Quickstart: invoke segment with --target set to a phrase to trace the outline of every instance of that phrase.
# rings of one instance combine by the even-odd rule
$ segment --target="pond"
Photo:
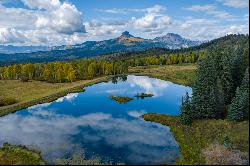
[[[36,105],[9,115],[0,118],[0,146],[5,142],[13,144],[20,144],[25,145],[31,149],[39,149],[44,160],[51,164],[55,164],[60,159],[64,159],[71,158],[73,154],[79,154],[87,159],[91,159],[95,156],[104,163],[119,164],[155,164],[172,163],[180,156],[179,147],[168,127],[158,124],[150,122],[145,122],[140,116],[146,113],[160,113],[174,115],[178,115],[182,97],[187,92],[192,93],[192,88],[175,84],[170,82],[144,76],[140,76],[128,75],[130,76],[120,78],[86,87],[86,91],[81,93],[73,93],[58,99],[54,102]],[[111,95],[132,97],[131,98],[135,99],[124,104],[120,104],[110,99]],[[134,97],[139,93],[149,93],[155,95],[143,99]]]

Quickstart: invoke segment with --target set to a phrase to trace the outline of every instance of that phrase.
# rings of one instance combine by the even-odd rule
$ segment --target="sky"
[[[0,0],[0,44],[5,45],[44,45],[48,46],[77,44],[87,41],[93,41],[104,40],[118,37],[124,31],[129,31],[132,35],[150,39],[164,35],[168,33],[176,33],[186,38],[194,40],[211,40],[229,34],[249,34],[249,0],[125,0],[31,0]]]

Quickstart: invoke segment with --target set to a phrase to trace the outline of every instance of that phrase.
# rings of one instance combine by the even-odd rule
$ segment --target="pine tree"
[[[241,121],[245,119],[249,119],[249,68],[247,68],[242,82],[241,86],[237,88],[235,97],[233,98],[232,103],[228,111],[228,116],[227,116],[229,120],[237,121]]]
[[[185,97],[182,99],[182,103],[180,117],[180,121],[181,123],[186,125],[191,123],[193,118],[192,115],[191,108],[192,110],[190,98],[188,92],[187,92]]]
[[[218,92],[217,81],[218,77],[217,75],[215,59],[212,56],[208,57],[204,60],[201,63],[197,73],[197,79],[194,85],[193,90],[193,96],[192,103],[193,115],[196,119],[211,118],[217,118],[218,112],[217,113],[218,103]]]
[[[230,54],[224,54],[226,55],[221,55],[222,59],[221,65],[221,74],[220,74],[222,86],[223,92],[225,103],[227,105],[231,103],[233,96],[235,92],[234,85],[234,83],[232,75],[232,71],[231,66],[232,68],[232,62]]]

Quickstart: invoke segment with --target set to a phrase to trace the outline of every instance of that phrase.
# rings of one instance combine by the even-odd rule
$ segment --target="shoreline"
[[[184,64],[182,65],[156,65],[144,66],[130,67],[128,73],[132,75],[141,76],[147,76],[151,78],[160,79],[160,80],[169,81],[176,84],[184,86],[192,87],[194,84],[194,77],[193,73],[195,73],[197,69],[197,64]],[[187,79],[187,78],[191,78],[192,79]]]
[[[41,104],[55,101],[55,100],[68,94],[69,93],[75,93],[80,92],[84,89],[83,88],[94,84],[106,81],[115,76],[113,75],[109,75],[111,76],[106,76],[100,77],[90,80],[85,80],[86,82],[83,83],[79,85],[74,85],[76,86],[72,87],[56,92],[54,92],[51,94],[34,99],[31,99],[27,101],[22,101],[18,103],[13,104],[13,105],[4,106],[0,107],[0,117],[4,116],[10,113],[13,113],[22,109],[24,109],[37,104]],[[156,75],[153,73],[148,72],[146,73],[142,71],[137,72],[129,71],[129,72],[124,75],[126,75],[145,76],[158,79],[165,81],[169,81],[179,85],[193,87],[184,79],[186,78],[182,78],[176,79],[172,74],[167,77],[163,75],[162,76]],[[172,65],[160,66],[161,70],[166,67],[166,68],[187,67],[192,67],[192,65],[187,64],[189,65],[183,65],[181,66],[177,65]],[[149,66],[149,68],[154,67],[156,66]],[[182,72],[184,72],[185,70],[184,68]],[[83,81],[85,81],[84,80],[80,80]]]
[[[83,83],[74,87],[58,92],[52,94],[28,101],[16,103],[12,105],[4,106],[0,107],[0,117],[7,115],[11,113],[14,113],[20,110],[25,109],[29,107],[33,106],[37,104],[41,104],[55,101],[56,100],[61,97],[65,96],[70,93],[75,93],[84,91],[84,87],[90,86],[94,84],[102,82],[107,81],[111,78],[114,77],[114,75],[109,75],[111,76],[106,76],[97,78],[90,80],[85,80],[90,82]],[[162,81],[169,81],[179,85],[192,87],[190,85],[182,83],[170,78],[168,79],[164,79],[163,77],[159,77],[153,74],[140,72],[141,73],[136,73],[130,72],[125,75],[145,76],[152,78],[164,80]],[[116,76],[120,76],[121,75],[116,75]]]
[[[38,104],[42,104],[52,102],[56,100],[61,97],[65,96],[70,93],[76,93],[83,92],[85,91],[84,87],[86,87],[102,82],[109,80],[111,76],[103,76],[105,77],[101,77],[90,80],[87,80],[90,82],[86,82],[71,88],[58,92],[54,93],[50,95],[46,96],[40,98],[25,102],[22,102],[11,105],[0,107],[0,117],[7,115],[11,113],[14,113],[21,110]]]
[[[174,164],[181,165],[202,165],[206,164],[205,156],[201,154],[208,146],[213,145],[222,145],[229,144],[228,152],[232,152],[236,150],[240,151],[242,155],[247,154],[248,157],[249,151],[249,131],[249,121],[237,122],[237,123],[225,120],[219,119],[211,119],[195,120],[192,124],[188,125],[182,125],[179,121],[179,116],[172,116],[164,114],[154,113],[147,113],[141,116],[144,119],[142,120],[161,124],[170,128],[170,130],[173,134],[175,139],[180,147],[180,151],[181,157],[176,160]]]
[[[152,75],[154,74],[144,73],[129,73],[128,75],[142,76],[146,76],[147,77],[161,80],[166,81],[168,81],[178,85],[192,88],[192,84],[190,84],[180,83],[179,81],[168,79],[164,79],[163,77]]]

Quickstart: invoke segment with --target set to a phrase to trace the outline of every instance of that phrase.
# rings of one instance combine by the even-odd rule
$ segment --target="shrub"
[[[249,159],[248,155],[235,150],[231,150],[222,145],[216,144],[212,144],[206,148],[202,151],[202,155],[203,155],[206,161],[206,164],[211,165],[248,165],[249,163]]]
[[[13,98],[9,98],[1,97],[0,95],[0,106],[4,106],[11,105],[17,103],[17,100]]]

